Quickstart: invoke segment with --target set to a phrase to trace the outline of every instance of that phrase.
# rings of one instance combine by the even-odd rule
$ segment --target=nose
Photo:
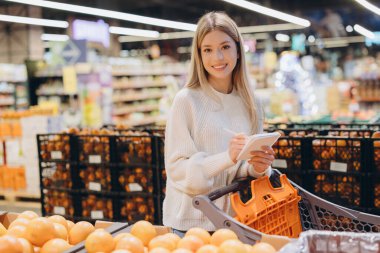
[[[218,49],[217,51],[216,49],[216,58],[219,60],[224,58],[223,52],[222,51]]]

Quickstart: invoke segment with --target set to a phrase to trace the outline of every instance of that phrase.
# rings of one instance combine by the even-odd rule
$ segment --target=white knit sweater
[[[226,128],[238,133],[250,134],[250,128],[248,112],[239,96],[235,90],[229,94],[225,94],[212,90],[220,99],[222,104],[215,101],[203,92],[200,88],[196,89],[183,88],[175,97],[167,123],[165,141],[165,163],[167,175],[166,195],[163,205],[163,221],[164,225],[180,230],[187,230],[193,227],[201,227],[209,231],[216,230],[213,225],[202,212],[192,207],[192,197],[201,194],[205,194],[229,184],[237,177],[258,176],[249,164],[244,162],[233,163],[228,153],[229,141],[233,136],[222,128]],[[227,213],[231,214],[229,196],[225,196],[213,202],[220,208]],[[262,115],[259,114],[260,133],[262,130]],[[270,168],[265,173],[270,174]]]

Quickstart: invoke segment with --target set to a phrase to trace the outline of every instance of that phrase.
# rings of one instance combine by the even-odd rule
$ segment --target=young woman
[[[262,132],[263,120],[262,109],[254,96],[247,75],[242,38],[234,21],[225,14],[217,12],[212,12],[205,15],[199,20],[193,41],[192,50],[190,79],[186,87],[177,93],[167,122],[165,142],[165,163],[167,175],[166,195],[163,206],[163,224],[173,228],[175,232],[182,233],[193,227],[201,227],[209,231],[214,231],[215,227],[201,212],[192,206],[192,197],[201,194],[205,194],[231,183],[233,179],[250,175],[256,177],[270,174],[271,170],[270,166],[274,158],[274,151],[269,147],[262,147],[262,151],[251,152],[252,158],[247,161],[237,161],[237,157],[245,143],[245,136]],[[225,196],[215,201],[216,205],[226,212],[230,213],[229,197]]]

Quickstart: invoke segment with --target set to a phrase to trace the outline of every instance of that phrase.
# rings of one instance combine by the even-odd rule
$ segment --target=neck
[[[231,93],[233,89],[233,86],[230,79],[219,79],[209,78],[209,80],[208,80],[211,86],[217,91],[222,93],[227,94]]]

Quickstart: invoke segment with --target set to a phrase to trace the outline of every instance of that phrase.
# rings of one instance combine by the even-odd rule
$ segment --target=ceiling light
[[[372,4],[365,0],[356,0],[356,2],[357,2],[369,10],[377,14],[378,15],[380,15],[380,8],[379,8],[376,6]]]
[[[313,35],[309,35],[311,36],[308,36],[308,40],[310,43],[314,43],[316,39],[315,38]]]
[[[375,38],[375,34],[367,29],[357,24],[354,25],[354,30],[364,36],[370,39],[374,39]]]
[[[10,22],[26,24],[30,25],[34,25],[51,27],[62,28],[66,28],[69,26],[68,22],[64,21],[53,20],[45,19],[34,18],[17,16],[5,15],[0,15],[0,21]]]
[[[276,40],[283,42],[288,42],[290,39],[289,35],[283,34],[279,34],[281,33],[277,34],[276,33],[275,39],[276,37]]]
[[[304,27],[290,23],[286,23],[284,24],[262,25],[257,26],[253,26],[239,27],[239,31],[243,34],[255,33],[255,36],[259,36],[259,32],[261,36],[263,32],[278,31],[287,30],[304,29]],[[191,38],[194,36],[194,32],[172,32],[168,33],[160,33],[159,37],[155,39],[141,37],[131,36],[119,36],[119,42],[123,43],[128,42],[135,42],[142,41],[157,40],[178,39],[187,38]],[[268,38],[266,34],[264,39]]]
[[[109,27],[109,32],[114,34],[125,35],[137,36],[153,38],[158,38],[160,34],[160,33],[156,31],[148,30],[137,29],[118,27],[113,26]]]
[[[68,35],[56,34],[42,34],[41,36],[41,40],[46,41],[65,41],[69,40],[69,36]]]
[[[351,25],[347,25],[349,26],[346,26],[346,31],[349,32],[353,32],[353,27]]]
[[[282,12],[272,9],[256,4],[243,0],[221,0],[247,9],[248,9],[252,11],[276,18],[292,23],[300,25],[305,27],[309,27],[311,25],[310,21]]]
[[[41,0],[32,0],[34,1],[26,0],[5,0],[5,1],[31,5],[49,8],[90,15],[92,15],[127,21],[152,25],[165,27],[177,29],[195,31],[197,26],[194,24],[173,21],[143,16],[102,9],[77,5]]]

